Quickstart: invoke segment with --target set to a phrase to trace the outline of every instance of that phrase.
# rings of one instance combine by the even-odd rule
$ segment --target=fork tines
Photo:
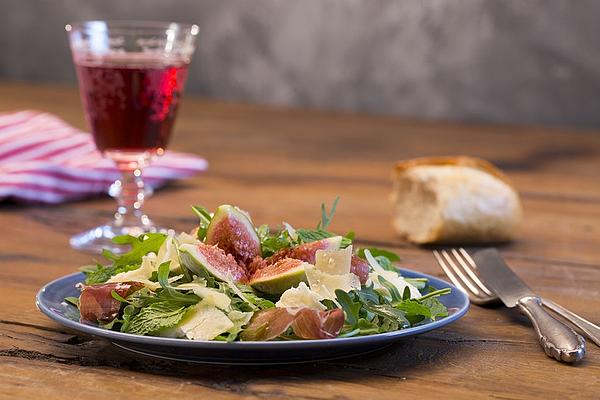
[[[456,286],[466,292],[473,301],[486,302],[496,298],[493,292],[486,287],[476,274],[477,267],[474,261],[464,248],[445,250],[438,251],[434,249],[433,253],[438,263],[449,278]]]

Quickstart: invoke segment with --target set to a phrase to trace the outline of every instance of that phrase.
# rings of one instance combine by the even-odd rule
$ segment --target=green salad
[[[355,246],[353,232],[340,236],[328,230],[337,204],[337,199],[329,210],[322,204],[320,220],[315,229],[295,228],[285,222],[274,232],[267,225],[255,226],[249,214],[235,206],[221,205],[213,213],[196,205],[193,210],[199,218],[199,225],[190,233],[171,234],[147,233],[140,236],[120,236],[113,239],[116,244],[130,245],[130,252],[118,255],[106,250],[102,253],[109,263],[81,267],[86,276],[85,281],[78,285],[81,296],[65,298],[66,302],[78,308],[81,322],[98,325],[103,328],[126,333],[198,340],[235,341],[258,341],[304,339],[326,339],[377,334],[425,324],[448,315],[446,308],[438,298],[449,293],[449,288],[438,290],[428,285],[427,279],[402,278],[394,264],[401,260],[396,254],[383,249]]]

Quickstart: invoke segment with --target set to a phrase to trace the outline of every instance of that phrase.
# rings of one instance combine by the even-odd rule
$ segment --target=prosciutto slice
[[[370,269],[368,262],[355,255],[351,256],[351,265],[350,272],[351,272],[358,276],[361,284],[365,284],[368,280]]]
[[[293,314],[284,308],[271,308],[256,313],[244,331],[241,335],[242,341],[266,341],[274,339],[283,334],[291,326],[295,335],[302,339],[327,339],[337,337],[343,326],[345,319],[343,310],[337,309],[327,311],[323,311],[307,308],[303,308],[297,311]]]
[[[266,341],[274,339],[284,333],[291,325],[295,318],[295,315],[290,313],[286,308],[270,308],[265,310],[260,311],[255,314],[246,328],[242,333],[240,337],[243,341]]]
[[[339,309],[335,309],[327,311],[322,311],[308,308],[304,308],[296,314],[292,327],[295,335],[303,339],[330,339],[338,336],[344,324],[345,318],[343,310]]]
[[[79,299],[80,321],[96,323],[100,322],[105,323],[112,321],[117,317],[122,303],[113,298],[111,293],[114,291],[121,297],[126,297],[135,291],[142,288],[143,284],[135,282],[126,282],[124,283],[111,283],[96,285],[84,286]]]

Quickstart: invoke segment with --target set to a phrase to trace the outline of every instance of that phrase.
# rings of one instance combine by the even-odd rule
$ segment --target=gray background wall
[[[506,123],[600,128],[600,1],[589,0],[88,0],[0,0],[0,79],[13,80],[75,82],[63,26],[67,21],[87,19],[155,19],[194,22],[200,25],[199,48],[195,57],[187,90],[197,95],[279,105],[294,105],[326,109],[353,110],[413,117]]]

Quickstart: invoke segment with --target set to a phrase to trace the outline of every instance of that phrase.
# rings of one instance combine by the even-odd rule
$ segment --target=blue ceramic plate
[[[36,295],[36,305],[44,314],[65,327],[108,340],[118,347],[137,353],[167,359],[204,363],[227,364],[273,364],[307,362],[352,356],[378,350],[405,338],[433,330],[449,324],[460,318],[467,312],[469,305],[468,297],[454,286],[440,279],[417,272],[401,269],[401,275],[411,278],[427,278],[430,284],[437,289],[448,287],[452,289],[451,294],[439,298],[449,310],[449,316],[428,324],[397,331],[367,336],[318,340],[303,340],[260,342],[236,342],[232,343],[209,341],[193,341],[189,340],[135,335],[107,330],[91,325],[83,324],[78,321],[79,314],[76,308],[63,302],[65,297],[79,295],[79,290],[74,286],[84,280],[84,276],[81,272],[60,278],[45,285]]]

